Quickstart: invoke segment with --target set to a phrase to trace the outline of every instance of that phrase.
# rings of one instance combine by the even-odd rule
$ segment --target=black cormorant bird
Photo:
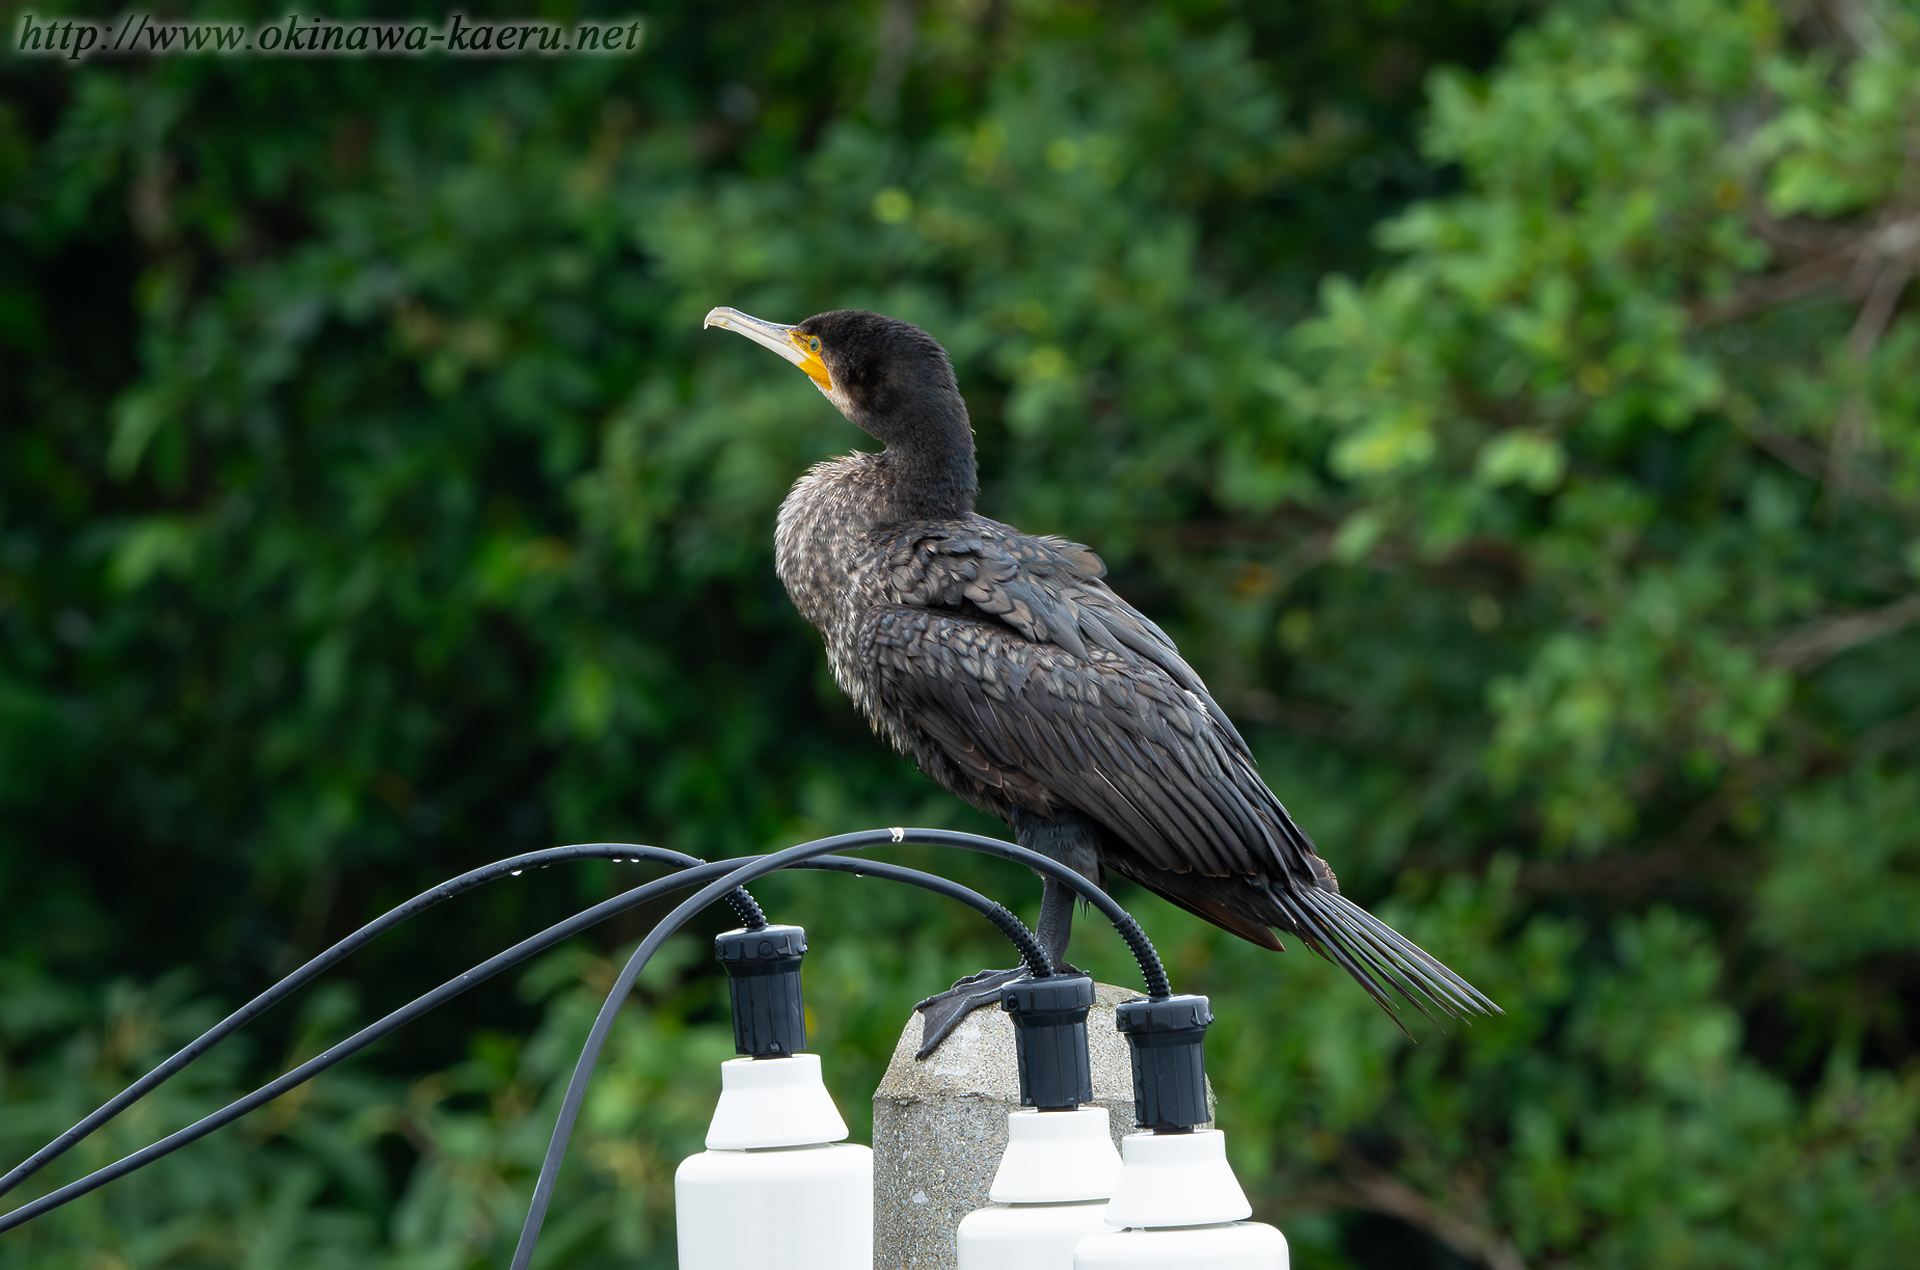
[[[1011,825],[1017,841],[1099,881],[1112,870],[1250,942],[1279,951],[1282,930],[1343,967],[1390,1013],[1390,988],[1416,1005],[1461,1015],[1499,1008],[1428,954],[1340,895],[1334,874],[1260,777],[1246,742],[1165,633],[1106,586],[1102,561],[1083,545],[1023,532],[974,513],[978,471],[969,416],[944,349],[916,326],[864,310],[833,310],[789,327],[715,307],[704,323],[738,332],[797,365],[845,417],[885,446],[818,464],[799,480],[778,512],[777,570],[799,612],[821,632],[836,681],[874,727],[943,788]],[[922,1003],[925,1058],[969,1009],[995,1001],[998,987],[1020,971],[989,971]],[[1038,938],[1063,968],[1074,906],[1069,889],[1045,880]]]

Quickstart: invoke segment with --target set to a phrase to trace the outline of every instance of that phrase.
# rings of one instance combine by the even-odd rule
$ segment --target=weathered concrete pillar
[[[911,1016],[874,1098],[874,1270],[955,1270],[953,1232],[964,1215],[985,1205],[996,1168],[1008,1139],[1006,1116],[1020,1105],[1011,1020],[1006,1013],[991,1007],[973,1011],[926,1062],[914,1059],[923,1034],[921,1015]],[[1114,1028],[1114,1006],[1141,995],[1138,991],[1099,983],[1087,1022],[1095,1104],[1108,1110],[1114,1141],[1134,1131],[1132,1077],[1127,1043]]]

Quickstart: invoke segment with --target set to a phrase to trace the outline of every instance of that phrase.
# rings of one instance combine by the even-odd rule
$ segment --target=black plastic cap
[[[715,938],[715,954],[728,973],[736,1053],[756,1058],[786,1057],[806,1048],[806,1036],[800,969],[807,947],[804,929],[796,926],[769,926],[756,930],[735,929]]]
[[[1116,1027],[1130,1042],[1138,1126],[1157,1131],[1188,1131],[1209,1120],[1203,1046],[1206,1028],[1214,1020],[1206,996],[1179,995],[1157,1000],[1140,999],[1123,1003],[1116,1008]]]
[[[1093,1099],[1086,1019],[1095,996],[1092,977],[1055,975],[1042,979],[1018,980],[1001,989],[1001,1007],[1013,1017],[1021,1105],[1046,1110],[1070,1110]]]

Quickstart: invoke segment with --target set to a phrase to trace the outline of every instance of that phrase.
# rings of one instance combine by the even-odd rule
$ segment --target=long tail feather
[[[1364,944],[1372,953],[1376,964],[1384,962],[1396,979],[1416,986],[1446,1013],[1455,1014],[1484,1012],[1472,989],[1462,983],[1445,967],[1380,922],[1371,926],[1356,919],[1354,914],[1370,918],[1363,910],[1346,901],[1346,907],[1328,906],[1322,911],[1322,917],[1331,917],[1348,935]]]
[[[1389,989],[1430,1017],[1429,1004],[1447,1014],[1462,1017],[1504,1013],[1497,1004],[1429,954],[1359,906],[1332,891],[1312,886],[1289,892],[1273,891],[1273,899],[1293,918],[1296,931],[1316,952],[1346,969],[1389,1014],[1396,1012]]]
[[[1347,950],[1345,944],[1331,936],[1320,927],[1309,910],[1297,902],[1295,896],[1285,893],[1275,896],[1293,917],[1293,925],[1308,946],[1343,967],[1405,1031],[1404,1025],[1400,1023],[1392,998],[1387,991],[1387,983],[1406,996],[1405,988],[1386,975],[1386,985],[1381,982],[1382,977],[1357,963]],[[1425,1013],[1424,1007],[1415,999],[1413,1003]]]
[[[1444,1013],[1456,1016],[1462,1008],[1472,1008],[1442,984],[1436,985],[1426,981],[1421,974],[1421,968],[1395,952],[1391,947],[1339,909],[1325,908],[1317,914],[1323,924],[1332,926],[1349,941],[1350,949],[1361,954],[1373,969],[1432,1019],[1433,1015],[1425,1006],[1429,1004]]]

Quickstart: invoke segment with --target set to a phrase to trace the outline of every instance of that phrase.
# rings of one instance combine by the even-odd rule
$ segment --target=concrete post
[[[954,1230],[966,1214],[987,1204],[991,1182],[1008,1139],[1006,1116],[1020,1105],[1011,1020],[1004,1012],[991,1007],[973,1011],[926,1062],[914,1059],[923,1034],[921,1015],[911,1016],[874,1098],[874,1270],[955,1270]],[[1114,1006],[1143,994],[1136,990],[1100,984],[1087,1021],[1095,1105],[1106,1108],[1115,1142],[1134,1130],[1132,1076],[1127,1044],[1114,1027]]]

